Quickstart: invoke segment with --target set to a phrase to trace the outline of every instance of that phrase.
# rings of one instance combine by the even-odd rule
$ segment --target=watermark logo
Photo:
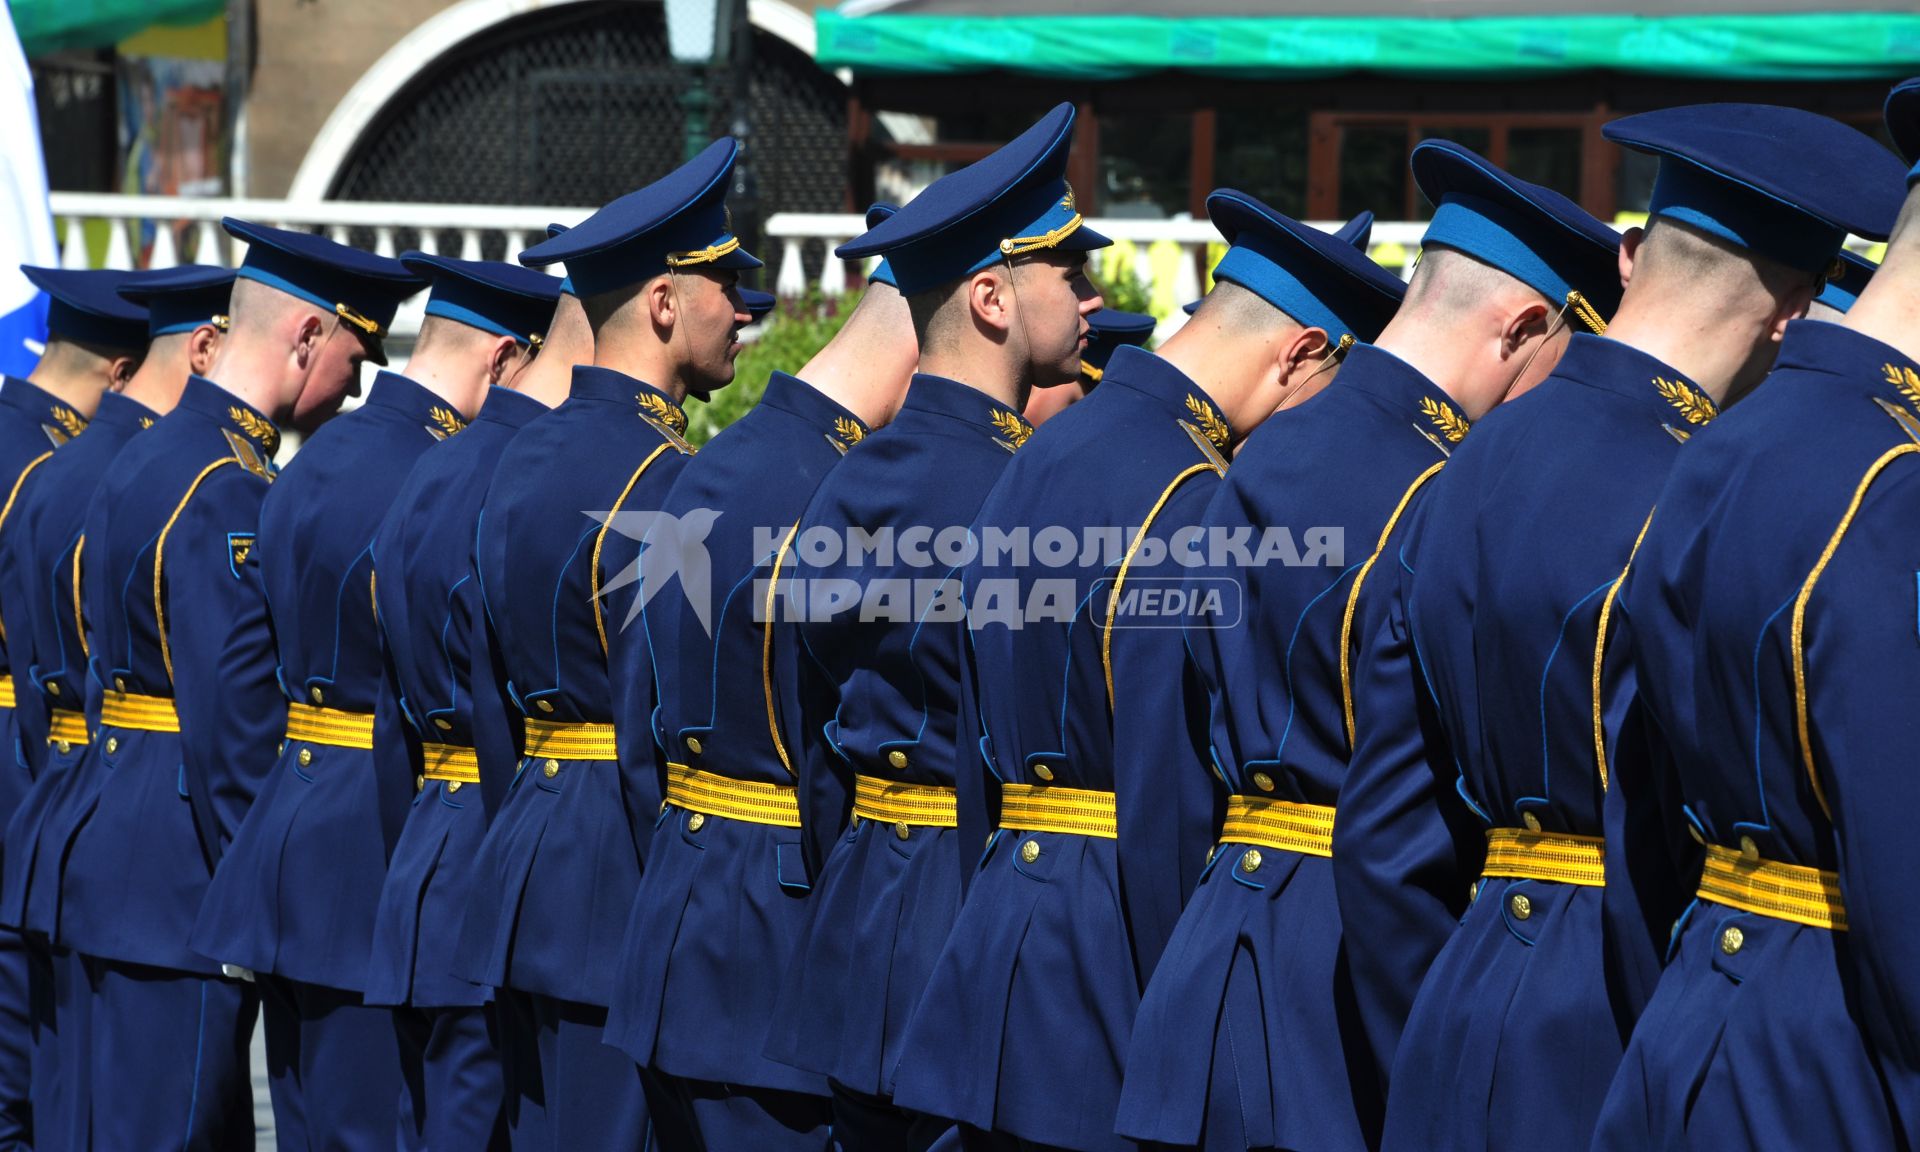
[[[600,594],[603,599],[636,582],[640,585],[620,626],[624,630],[659,593],[677,578],[685,599],[704,630],[711,635],[712,561],[705,542],[722,513],[716,509],[696,508],[678,515],[657,511],[586,512],[588,516],[621,535],[641,543],[641,551],[634,561],[603,584]]]

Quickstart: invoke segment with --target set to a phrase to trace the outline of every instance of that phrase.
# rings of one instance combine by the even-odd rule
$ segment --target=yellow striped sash
[[[90,742],[85,713],[77,711],[57,708],[51,711],[49,732],[47,742],[50,746],[59,745],[85,745]]]
[[[1701,899],[1751,913],[1813,927],[1844,931],[1849,927],[1837,873],[1753,857],[1719,845],[1709,845],[1698,893]]]
[[[864,775],[855,775],[856,789],[852,811],[858,818],[914,826],[957,827],[957,799],[953,787],[898,782]]]
[[[0,675],[0,707],[13,708],[17,705],[15,684],[11,675]]]
[[[1116,801],[1113,792],[1077,789],[1045,785],[1003,784],[1000,827],[1011,830],[1052,832],[1113,839],[1117,837]]]
[[[102,722],[106,726],[132,730],[171,733],[180,732],[179,721],[173,700],[169,698],[138,695],[108,690],[104,695],[102,709]]]
[[[477,784],[481,778],[475,748],[426,742],[422,747],[424,760],[423,774],[426,779],[461,784]]]
[[[1309,855],[1331,857],[1335,808],[1262,797],[1234,795],[1229,798],[1220,842],[1252,844]]]
[[[1549,833],[1509,828],[1494,828],[1487,831],[1488,844],[1486,862],[1481,875],[1488,877],[1528,879],[1582,886],[1604,887],[1604,840],[1599,837]]]
[[[528,718],[525,722],[525,756],[570,760],[611,761],[618,759],[614,724],[551,722]]]
[[[668,763],[666,802],[691,812],[765,825],[797,828],[802,824],[794,786],[741,780],[675,763]]]
[[[370,713],[357,713],[289,701],[286,734],[288,740],[345,748],[369,750],[373,747],[374,716]]]

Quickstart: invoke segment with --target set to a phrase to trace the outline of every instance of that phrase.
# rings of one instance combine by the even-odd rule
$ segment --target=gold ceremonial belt
[[[1002,784],[1000,827],[1007,830],[1051,832],[1113,839],[1117,838],[1116,800],[1112,792],[1067,788],[1048,785],[1009,784]]]
[[[425,742],[422,747],[424,764],[423,775],[425,779],[460,784],[478,784],[480,779],[476,750],[471,747]]]
[[[1335,808],[1263,797],[1236,795],[1229,797],[1220,843],[1244,843],[1323,857],[1331,857]]]
[[[865,775],[855,775],[856,790],[852,810],[854,816],[863,819],[914,826],[941,827],[957,827],[957,796],[954,787],[897,782]]]
[[[1581,886],[1604,887],[1604,840],[1600,837],[1548,833],[1512,828],[1494,828],[1487,831],[1488,845],[1483,877],[1528,879]]]
[[[1818,928],[1844,932],[1849,927],[1837,873],[1753,857],[1723,846],[1709,844],[1697,896],[1701,899],[1754,914]]]
[[[794,828],[802,826],[796,792],[793,786],[742,780],[669,762],[665,803],[697,814],[722,817],[757,824]],[[699,825],[690,823],[696,831]]]
[[[138,695],[108,690],[104,695],[102,709],[102,723],[106,726],[132,730],[171,733],[179,733],[180,727],[174,701],[170,698]]]
[[[289,701],[285,736],[288,741],[297,741],[351,749],[371,750],[373,746],[374,716],[369,713],[356,713]]]
[[[615,728],[613,724],[552,722],[528,718],[525,722],[525,756],[572,760],[613,761],[617,759]]]
[[[47,741],[48,746],[62,746],[62,752],[75,745],[87,745],[90,739],[85,713],[78,711],[63,709],[52,709],[50,717],[50,726]]]
[[[17,706],[15,683],[11,675],[0,675],[0,707],[13,708]]]

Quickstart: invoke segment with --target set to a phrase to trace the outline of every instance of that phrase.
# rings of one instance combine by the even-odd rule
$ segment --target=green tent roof
[[[1515,14],[1511,0],[1356,0],[1336,14],[1315,14],[1300,0],[1209,0],[1183,16],[1156,15],[1134,0],[1106,0],[1097,12],[1081,0],[1038,0],[1007,6],[975,0],[853,0],[816,13],[819,64],[869,74],[958,74],[997,71],[1082,80],[1113,80],[1166,71],[1246,78],[1301,78],[1358,71],[1403,76],[1516,78],[1598,69],[1676,77],[1799,81],[1892,78],[1920,73],[1920,15],[1908,4],[1856,0],[1849,11],[1815,10],[1783,0],[1744,0],[1738,13],[1713,0],[1667,0],[1658,16],[1622,11],[1622,0],[1585,0],[1590,11]]]
[[[11,15],[26,55],[32,57],[59,51],[105,48],[156,24],[198,24],[221,14],[226,8],[225,0],[9,0]]]

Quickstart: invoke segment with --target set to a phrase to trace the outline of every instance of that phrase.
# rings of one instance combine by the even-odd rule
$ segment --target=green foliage
[[[714,395],[711,404],[690,403],[687,409],[689,421],[686,437],[699,446],[751,409],[758,401],[773,370],[795,374],[836,334],[859,299],[859,292],[852,292],[836,300],[823,297],[815,288],[803,297],[782,299],[768,318],[756,326],[759,338],[747,344],[736,361],[735,382]]]
[[[1097,253],[1093,276],[1102,293],[1105,306],[1113,309],[1138,313],[1151,313],[1152,285],[1140,279],[1132,260],[1100,261]]]

